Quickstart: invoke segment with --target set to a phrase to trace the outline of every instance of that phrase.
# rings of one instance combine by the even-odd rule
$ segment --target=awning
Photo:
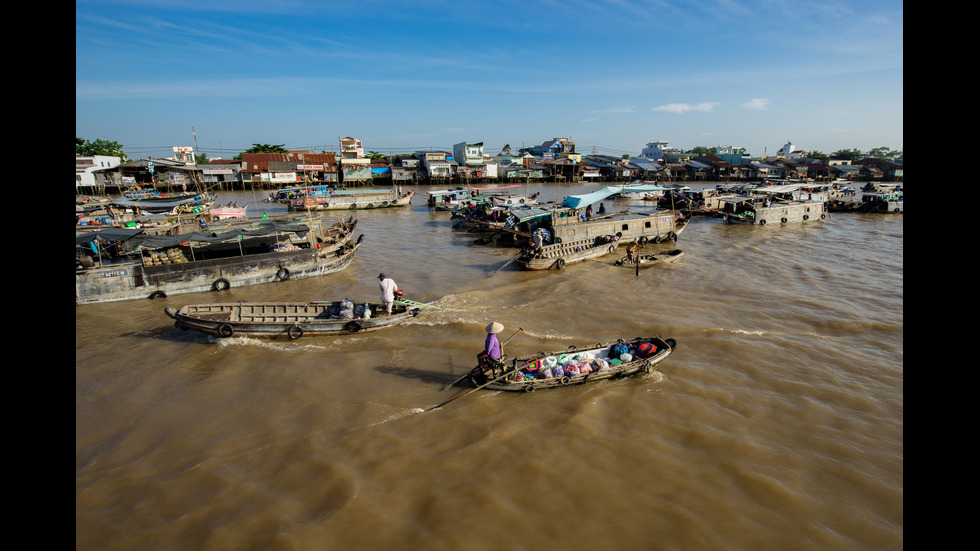
[[[642,192],[649,192],[664,191],[669,189],[658,185],[648,184],[636,184],[638,185],[609,186],[587,194],[568,196],[563,201],[563,206],[574,208],[580,208],[603,200],[613,195],[621,193]]]

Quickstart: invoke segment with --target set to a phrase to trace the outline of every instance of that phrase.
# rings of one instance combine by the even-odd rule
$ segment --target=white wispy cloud
[[[720,104],[716,102],[704,102],[699,104],[673,103],[652,108],[653,111],[671,112],[681,114],[693,111],[711,111]]]
[[[742,104],[742,107],[748,110],[765,110],[768,106],[769,100],[765,98],[754,98]]]

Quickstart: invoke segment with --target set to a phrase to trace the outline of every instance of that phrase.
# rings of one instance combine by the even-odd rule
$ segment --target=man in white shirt
[[[386,315],[391,315],[391,314],[395,293],[398,289],[397,284],[392,279],[387,278],[386,274],[382,273],[379,276],[379,285],[381,292],[381,299],[386,311]]]

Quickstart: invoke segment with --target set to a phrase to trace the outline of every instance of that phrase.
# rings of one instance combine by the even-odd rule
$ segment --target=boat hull
[[[317,211],[340,210],[363,210],[381,208],[403,207],[409,205],[414,195],[414,190],[403,196],[398,196],[397,192],[383,194],[361,195],[342,195],[322,196],[306,199],[302,199],[289,204],[289,211],[301,211],[312,210]]]
[[[616,266],[632,269],[638,268],[643,269],[655,266],[674,263],[681,258],[684,254],[679,248],[674,250],[664,251],[656,253],[637,256],[639,262],[630,262],[626,256],[615,262]]]
[[[634,359],[596,372],[548,378],[538,378],[518,380],[517,371],[526,372],[528,366],[534,362],[550,356],[594,354],[596,357],[607,358],[611,347],[616,344],[622,344],[628,342],[621,339],[614,342],[600,343],[582,348],[572,347],[568,349],[554,352],[540,352],[534,355],[523,356],[512,359],[509,369],[512,373],[502,380],[488,383],[483,381],[489,376],[485,369],[478,366],[470,372],[469,380],[471,384],[485,389],[518,392],[529,392],[540,389],[555,388],[589,383],[604,380],[630,377],[638,374],[651,372],[676,349],[677,343],[672,339],[663,339],[659,337],[635,338],[629,342],[635,344],[643,342],[653,343],[656,347],[656,352],[648,357]]]
[[[580,262],[605,255],[615,253],[620,241],[614,241],[602,243],[597,243],[595,239],[584,239],[575,241],[565,242],[542,246],[538,249],[525,248],[521,256],[516,262],[523,270],[537,270],[560,269],[569,264]]]
[[[337,317],[340,310],[341,301],[329,302],[282,303],[252,303],[244,302],[188,305],[181,308],[167,307],[164,312],[174,320],[178,328],[196,331],[220,338],[243,337],[281,339],[296,339],[303,337],[348,335],[353,333],[372,332],[398,325],[418,315],[421,309],[395,303],[390,316],[383,315],[384,305],[377,303],[356,303],[370,309],[371,317],[343,318]]]
[[[138,262],[113,263],[76,271],[75,303],[80,304],[110,302],[151,298],[165,298],[171,295],[208,291],[221,291],[235,287],[322,276],[341,271],[351,264],[361,239],[356,242],[347,241],[332,251],[309,249],[265,253],[155,266],[146,266]]]
[[[751,225],[771,225],[816,222],[826,219],[826,202],[805,202],[778,203],[768,207],[755,207],[745,211],[737,213],[726,212],[724,219],[726,224]]]

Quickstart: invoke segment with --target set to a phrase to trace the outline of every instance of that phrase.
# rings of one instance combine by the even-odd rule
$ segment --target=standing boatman
[[[385,273],[380,273],[378,277],[379,279],[379,285],[381,292],[381,300],[386,311],[385,315],[390,316],[392,312],[392,308],[394,300],[395,294],[398,290],[398,286],[392,279],[388,278]]]

